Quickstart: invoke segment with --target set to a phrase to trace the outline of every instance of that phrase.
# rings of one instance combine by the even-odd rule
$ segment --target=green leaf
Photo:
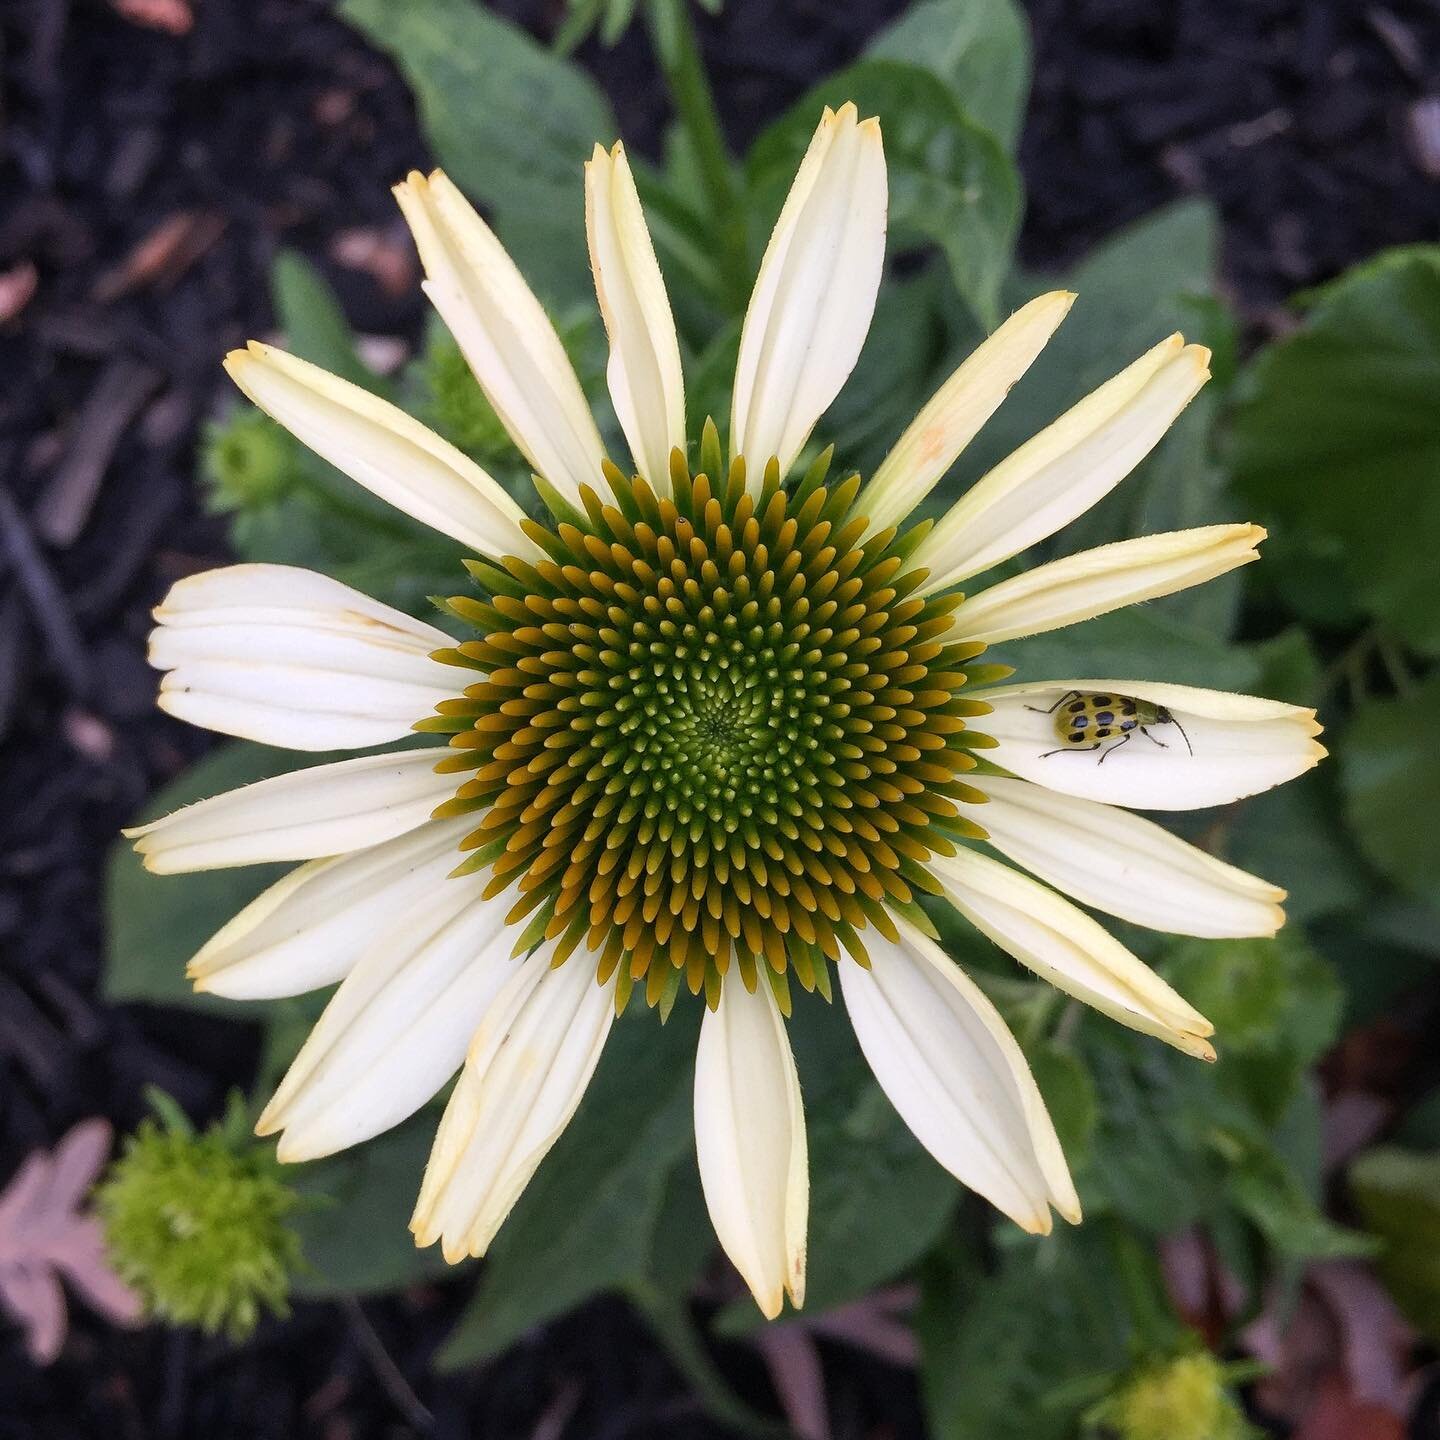
[[[1374,889],[1340,821],[1331,774],[1313,772],[1287,784],[1251,798],[1230,813],[1224,858],[1286,889],[1285,909],[1290,924],[1303,923],[1355,909],[1365,903]]]
[[[1435,553],[1440,531],[1440,404],[1440,246],[1420,246],[1389,252],[1322,290],[1300,330],[1262,351],[1243,378],[1234,421],[1233,469],[1239,490],[1283,528],[1303,537],[1312,553],[1346,583],[1363,607],[1417,650],[1440,655],[1440,587],[1435,584]]]
[[[429,1107],[396,1128],[338,1155],[285,1169],[295,1188],[315,1201],[297,1213],[292,1223],[301,1236],[304,1257],[310,1269],[297,1278],[296,1294],[309,1298],[377,1294],[457,1271],[443,1260],[437,1245],[423,1250],[416,1246],[408,1226],[438,1119],[435,1109]]]
[[[954,96],[977,124],[992,132],[1011,154],[1016,150],[1030,81],[1030,33],[1023,13],[1013,0],[922,0],[876,36],[865,51],[867,58],[901,61],[928,68],[947,84]]]
[[[1228,1059],[1284,1053],[1298,1070],[1317,1059],[1337,1037],[1344,996],[1330,966],[1292,929],[1285,929],[1272,939],[1200,940],[1179,941],[1170,949],[1164,969],[1167,979],[1216,1026],[1217,1041]]]
[[[1201,628],[1148,607],[1131,607],[1065,629],[997,646],[992,658],[1017,667],[1017,681],[1082,677],[1153,680],[1245,691],[1252,688],[1260,675],[1256,657]]]
[[[297,252],[283,251],[275,259],[270,276],[273,301],[280,326],[285,333],[288,349],[299,357],[378,394],[385,388],[377,375],[358,358],[354,336],[334,292],[317,269]]]
[[[257,1007],[194,992],[185,977],[185,964],[207,939],[286,870],[282,865],[250,866],[163,877],[147,871],[127,841],[116,841],[108,858],[105,884],[106,950],[101,986],[103,998],[112,1003],[138,1002],[220,1010],[233,1017],[255,1013]],[[285,751],[248,743],[225,743],[185,771],[155,796],[136,823],[146,823],[200,799],[266,778],[345,756]]]
[[[1020,189],[1017,171],[994,136],[972,120],[944,82],[929,70],[892,60],[864,60],[820,83],[762,135],[747,158],[747,172],[752,207],[768,219],[776,215],[826,104],[835,108],[852,99],[864,116],[879,115],[884,129],[889,190],[889,239],[892,256],[916,245],[937,244],[948,260],[953,280],[963,299],[988,328],[999,320],[999,288],[1009,269],[1020,212]]]
[[[1132,1341],[1127,1296],[1101,1230],[1092,1222],[1074,1231],[1058,1232],[1042,1240],[1019,1239],[1003,1252],[996,1273],[982,1276],[964,1258],[938,1257],[925,1271],[917,1327],[922,1347],[921,1386],[933,1440],[1070,1440],[1080,1408],[1096,1397],[1090,1380],[1102,1381],[1125,1366]]]
[[[1350,1167],[1349,1187],[1368,1228],[1386,1244],[1377,1264],[1383,1280],[1407,1317],[1433,1341],[1440,1341],[1440,1153],[1419,1154],[1387,1146],[1367,1152]]]
[[[689,1005],[662,1026],[653,1012],[636,1006],[617,1022],[580,1109],[524,1194],[491,1248],[478,1290],[437,1358],[440,1369],[453,1370],[497,1355],[529,1329],[598,1294],[664,1278],[667,1287],[682,1295],[714,1245],[697,1188],[675,1184],[677,1168],[692,1168],[692,1060],[695,1044],[695,1007]]]
[[[1364,855],[1395,884],[1422,899],[1431,899],[1440,885],[1440,676],[1437,672],[1405,696],[1363,704],[1344,733],[1340,750],[1341,776],[1347,818]]]
[[[415,0],[400,6],[388,0],[344,0],[340,13],[397,62],[417,95],[426,135],[438,161],[456,183],[493,212],[496,231],[513,256],[521,257],[530,283],[549,301],[566,300],[589,294],[590,285],[583,220],[582,166],[597,142],[611,142],[618,128],[603,93],[584,71],[534,41],[520,29],[472,0]]]

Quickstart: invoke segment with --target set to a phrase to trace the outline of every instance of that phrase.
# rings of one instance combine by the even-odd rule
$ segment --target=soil
[[[202,1120],[254,1064],[255,1034],[226,1020],[99,1001],[100,878],[107,845],[155,789],[203,750],[205,737],[156,713],[143,653],[148,611],[175,577],[225,560],[223,526],[199,511],[192,475],[197,435],[225,389],[218,356],[270,324],[266,268],[279,245],[302,249],[326,269],[362,332],[414,335],[421,303],[365,251],[365,233],[395,225],[389,183],[426,156],[409,95],[392,68],[315,0],[172,0],[7,0],[0,13],[4,89],[0,153],[0,862],[0,1181],[83,1116],[106,1115],[123,1132],[144,1113],[143,1086],[159,1085]],[[1440,196],[1440,7],[1330,0],[1030,0],[1037,77],[1021,155],[1030,200],[1022,253],[1032,266],[1066,264],[1111,229],[1182,193],[1210,194],[1224,220],[1223,277],[1253,331],[1279,324],[1279,301],[1387,245],[1437,237]],[[118,1335],[75,1308],[70,1341],[53,1367],[31,1367],[12,1328],[0,1323],[0,1437],[377,1436],[695,1437],[720,1435],[621,1304],[602,1302],[533,1336],[493,1366],[457,1378],[433,1379],[426,1367],[461,1298],[440,1286],[358,1308],[306,1304],[243,1350],[156,1328]],[[849,60],[900,3],[730,0],[702,32],[727,127],[743,142],[821,74]],[[826,1355],[837,1436],[919,1436],[913,1375],[843,1355]],[[665,109],[639,29],[609,52],[589,43],[580,54],[611,94],[627,138],[653,149]],[[720,1352],[726,1373],[758,1406],[774,1406],[753,1354]],[[497,7],[548,35],[560,5],[516,2]],[[387,1368],[393,1362],[432,1418],[422,1424]]]

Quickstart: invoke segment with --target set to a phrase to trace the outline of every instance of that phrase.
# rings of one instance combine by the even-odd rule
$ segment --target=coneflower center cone
[[[828,451],[788,493],[771,461],[757,495],[747,490],[744,458],[723,467],[714,426],[707,425],[697,474],[673,451],[668,496],[606,464],[609,498],[583,487],[583,512],[555,503],[563,518],[524,526],[543,558],[466,563],[487,597],[452,597],[446,607],[481,633],[436,657],[482,673],[419,728],[451,735],[442,769],[468,775],[437,816],[476,813],[460,872],[489,871],[487,897],[516,886],[512,922],[530,917],[517,949],[555,938],[557,963],[585,944],[603,983],[620,967],[619,1002],[642,980],[648,1003],[671,1004],[682,980],[714,1004],[733,960],[751,985],[758,966],[788,1002],[788,975],[829,995],[827,963],[846,953],[867,964],[861,931],[870,925],[895,938],[887,910],[913,907],[917,890],[936,890],[924,866],[931,852],[951,853],[950,835],[983,834],[961,817],[954,802],[978,798],[961,778],[987,740],[966,724],[989,708],[962,695],[965,685],[1006,672],[973,663],[984,647],[949,637],[957,595],[929,599],[917,593],[928,572],[905,564],[924,530],[870,534],[855,506],[859,476],[827,488]]]

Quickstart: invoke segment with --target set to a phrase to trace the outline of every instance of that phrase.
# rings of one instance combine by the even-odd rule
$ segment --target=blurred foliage
[[[724,416],[749,281],[821,105],[852,98],[883,121],[890,170],[892,267],[857,371],[822,427],[844,463],[868,471],[936,386],[997,318],[1058,283],[1080,293],[1066,324],[927,504],[941,510],[1002,455],[1173,329],[1212,347],[1214,381],[1124,485],[1032,559],[1150,531],[1249,517],[1272,526],[1264,565],[1158,603],[1005,648],[1023,678],[1104,672],[1239,689],[1319,706],[1338,761],[1287,787],[1202,816],[1167,816],[1186,837],[1289,888],[1290,925],[1278,939],[1202,943],[1124,929],[1123,938],[1216,1022],[1222,1062],[1208,1068],[1067,1003],[936,908],[943,940],[994,997],[1026,1047],[1068,1152],[1088,1218],[1083,1228],[1035,1240],[983,1215],[915,1144],[872,1081],[836,1008],[801,1000],[791,1030],[807,1102],[812,1173],[808,1314],[845,1304],[902,1275],[918,1278],[923,1392],[936,1440],[1243,1436],[1228,1371],[1195,1349],[1168,1302],[1156,1254],[1161,1238],[1198,1226],[1238,1284],[1241,1320],[1311,1260],[1378,1253],[1381,1273],[1413,1321],[1440,1340],[1440,1278],[1433,1263],[1440,1215],[1440,1118],[1352,1166],[1355,1231],[1327,1217],[1316,1062],[1343,1033],[1432,979],[1440,950],[1440,670],[1440,246],[1394,251],[1299,299],[1293,330],[1240,361],[1239,324],[1216,287],[1217,216],[1202,200],[1173,205],[1113,235],[1064,276],[1032,276],[1014,264],[1022,195],[1013,156],[1030,80],[1029,35],[1014,0],[921,0],[878,35],[855,64],[796,101],[741,158],[725,150],[683,0],[573,0],[552,49],[470,0],[343,0],[342,12],[395,60],[414,87],[434,155],[486,210],[557,320],[609,439],[616,433],[604,387],[605,341],[589,295],[579,163],[616,125],[596,83],[561,54],[593,33],[605,44],[643,15],[677,114],[657,161],[632,158],[683,339],[691,420]],[[743,1427],[755,1423],[711,1367],[687,1297],[713,1254],[689,1138],[694,1017],[682,1005],[664,1028],[643,1014],[619,1022],[582,1109],[503,1228],[438,1363],[476,1364],[599,1291],[627,1295],[711,1407]],[[451,546],[385,508],[247,410],[237,410],[208,433],[203,467],[212,504],[230,514],[237,555],[311,565],[416,613],[458,577]],[[298,1214],[309,1294],[373,1293],[438,1271],[404,1229],[434,1122],[434,1106],[386,1137],[296,1173],[297,1186],[329,1203]],[[394,377],[371,374],[323,277],[299,257],[282,255],[274,270],[275,308],[291,349],[411,408],[530,504],[528,474],[450,340],[432,324],[416,359]],[[194,1006],[182,976],[187,956],[272,877],[251,869],[156,880],[122,846],[110,868],[109,998]],[[227,744],[157,797],[151,813],[319,758]],[[316,1008],[310,999],[244,1010],[267,1024],[263,1087],[287,1064]],[[758,1323],[750,1304],[721,1306],[712,1329],[734,1335]]]

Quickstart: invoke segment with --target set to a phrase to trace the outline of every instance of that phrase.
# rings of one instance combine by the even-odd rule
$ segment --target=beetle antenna
[[[1184,728],[1178,720],[1172,714],[1171,719],[1184,738],[1190,755],[1193,759],[1194,754],[1193,747]]]

